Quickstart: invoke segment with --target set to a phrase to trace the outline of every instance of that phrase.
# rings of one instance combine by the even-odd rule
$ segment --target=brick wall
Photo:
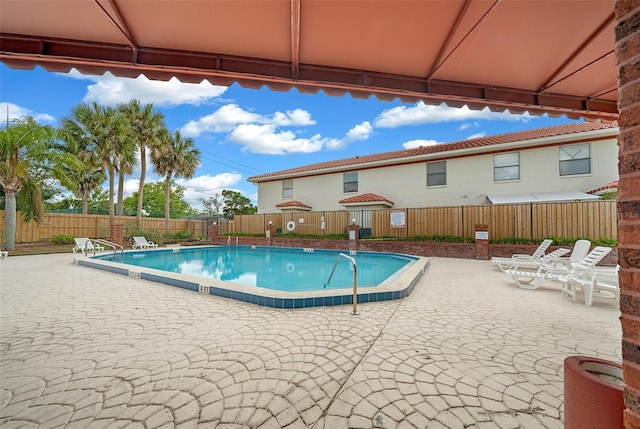
[[[615,38],[616,42],[616,58],[618,74],[618,101],[620,133],[618,138],[619,150],[618,227],[621,296],[620,303],[622,331],[622,351],[625,386],[625,404],[624,423],[626,428],[640,428],[640,186],[640,0],[617,0],[615,8],[616,18]]]
[[[448,257],[471,259],[479,259],[475,243],[450,243],[411,241],[381,240],[358,240],[356,250],[364,251],[402,253],[419,256]],[[336,250],[349,250],[353,244],[348,240],[285,238],[275,237],[272,241],[272,245],[278,247],[310,248]],[[503,256],[508,257],[516,253],[532,254],[536,249],[538,245],[521,245],[489,244],[489,256]],[[270,244],[266,237],[238,237],[238,245],[245,245],[269,246]],[[600,264],[615,266],[618,260],[617,248],[613,250]],[[219,236],[211,239],[211,244],[226,245],[229,237]],[[551,246],[549,251],[555,250],[561,246]],[[235,245],[235,237],[232,237],[231,244]]]

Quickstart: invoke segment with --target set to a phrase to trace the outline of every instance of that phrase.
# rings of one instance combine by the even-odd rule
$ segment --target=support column
[[[615,6],[616,23],[615,34],[616,46],[615,50],[618,75],[618,103],[620,132],[618,137],[619,151],[618,220],[618,255],[620,267],[619,279],[621,292],[620,301],[622,332],[623,377],[625,382],[625,402],[624,423],[626,428],[640,428],[640,0],[617,0]]]
[[[110,224],[110,241],[117,244],[122,245],[124,245],[124,230],[123,225],[116,224],[112,224],[111,226]]]
[[[489,260],[489,226],[485,224],[475,224],[475,247],[476,259],[481,260]]]
[[[219,227],[215,221],[213,224],[209,226],[209,234],[210,244],[215,244],[215,240],[219,235]]]
[[[273,246],[273,239],[275,236],[275,228],[272,223],[270,220],[266,228],[265,233],[267,243],[265,244],[268,246]]]
[[[348,230],[349,246],[349,250],[358,250],[359,246],[359,225],[355,224],[355,218],[350,226],[349,224]]]

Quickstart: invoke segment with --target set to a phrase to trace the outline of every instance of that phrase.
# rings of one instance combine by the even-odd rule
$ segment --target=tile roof
[[[289,201],[277,204],[275,207],[278,208],[304,208],[311,209],[311,206],[308,205],[299,201],[291,200],[293,201]]]
[[[616,121],[612,122],[592,121],[541,128],[472,139],[454,142],[381,153],[361,156],[313,164],[250,177],[247,181],[256,182],[267,181],[278,176],[289,175],[307,175],[313,172],[329,169],[347,168],[358,165],[375,162],[398,160],[405,158],[430,155],[457,150],[466,149],[547,138],[601,130],[613,129],[619,127]]]
[[[394,203],[379,195],[371,193],[367,193],[340,200],[339,203],[342,204],[368,203],[388,203],[392,205]]]
[[[618,185],[618,181],[614,181],[607,184],[591,190],[587,191],[587,193],[592,194],[603,191],[617,189]]]

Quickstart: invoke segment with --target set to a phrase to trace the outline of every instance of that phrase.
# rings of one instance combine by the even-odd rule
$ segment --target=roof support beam
[[[300,37],[300,0],[291,0],[291,72],[292,72],[291,76],[294,81],[298,79]]]
[[[614,23],[615,17],[612,12],[604,21],[567,59],[555,70],[540,88],[539,92],[545,92],[551,87],[591,65],[592,65],[604,58],[604,57],[592,62],[576,71],[559,79],[557,78],[563,70],[574,60],[608,27]],[[608,56],[613,54],[613,50],[605,55]]]
[[[535,115],[547,113],[560,115],[565,114],[571,118],[585,117],[589,119],[601,118],[607,120],[617,120],[617,102],[609,100],[601,100],[483,85],[440,80],[429,80],[415,77],[325,66],[297,65],[298,77],[292,81],[291,74],[292,64],[288,62],[203,53],[183,52],[159,49],[137,48],[137,63],[131,63],[131,46],[47,39],[4,34],[0,33],[0,61],[13,68],[31,69],[37,64],[47,69],[65,73],[75,67],[82,73],[99,74],[109,71],[117,76],[132,77],[144,74],[150,79],[169,80],[174,76],[183,82],[199,82],[204,78],[217,85],[230,85],[235,82],[245,87],[257,88],[266,85],[285,90],[295,87],[304,92],[315,92],[322,90],[331,95],[342,95],[349,93],[354,97],[374,95],[383,99],[391,99],[397,97],[406,102],[414,102],[421,100],[428,104],[439,104],[444,102],[452,106],[467,105],[470,109],[480,110],[487,106],[497,111],[527,111]],[[591,110],[588,106],[597,106],[598,110]]]
[[[502,0],[496,0],[493,4],[460,40],[443,59],[438,58],[438,60],[432,69],[427,79],[431,80],[437,71],[450,57],[465,40],[473,34],[476,30],[488,17],[495,9]],[[451,39],[455,33],[459,24],[467,9],[469,1],[467,1],[453,29],[453,33],[450,34],[447,41],[447,45],[449,44]]]

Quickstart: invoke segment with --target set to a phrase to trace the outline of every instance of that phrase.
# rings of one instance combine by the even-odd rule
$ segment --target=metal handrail
[[[353,279],[353,308],[351,314],[354,315],[358,315],[357,306],[357,264],[354,258],[343,253],[339,253],[337,257],[329,277],[327,281],[324,285],[324,289],[329,284],[332,278],[338,263],[341,257],[343,257],[351,262],[353,269],[354,274]]]
[[[121,251],[121,255],[125,251],[123,246],[106,240],[100,239],[90,239],[90,241],[108,246],[114,249],[114,256],[116,255],[118,247]],[[94,246],[94,256],[96,251]]]

